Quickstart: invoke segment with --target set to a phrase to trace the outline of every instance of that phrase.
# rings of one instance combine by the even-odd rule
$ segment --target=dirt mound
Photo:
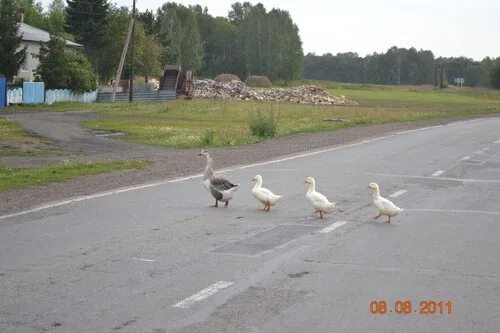
[[[226,82],[237,81],[241,82],[240,78],[237,76],[233,74],[227,74],[223,73],[216,76],[214,79],[217,82]]]
[[[334,96],[330,94],[322,87],[313,85],[305,85],[288,88],[275,88],[267,90],[254,90],[250,88],[242,82],[234,81],[226,83],[215,82],[214,80],[197,80],[195,84],[195,88],[193,92],[193,97],[197,98],[218,99],[228,99],[247,100],[268,101],[287,102],[303,104],[328,105],[357,105],[358,103],[349,99],[344,96]]]
[[[272,85],[271,81],[265,76],[261,76],[253,75],[251,76],[250,76],[245,80],[245,84],[248,86],[253,87],[271,87]]]

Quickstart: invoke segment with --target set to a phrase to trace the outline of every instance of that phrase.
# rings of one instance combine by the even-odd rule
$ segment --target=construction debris
[[[286,102],[304,104],[327,105],[358,105],[358,103],[349,99],[344,96],[334,96],[328,93],[324,88],[314,85],[305,85],[287,88],[276,88],[264,90],[253,90],[243,83],[238,81],[224,82],[216,82],[213,80],[208,79],[206,80],[196,80],[193,95],[194,98],[217,99],[231,99],[244,100],[267,101]]]

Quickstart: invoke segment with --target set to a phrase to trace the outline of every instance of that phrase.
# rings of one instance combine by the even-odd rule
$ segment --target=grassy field
[[[277,131],[278,136],[304,132],[334,130],[340,128],[394,122],[400,122],[452,117],[466,117],[487,114],[500,114],[500,92],[487,89],[448,89],[437,91],[427,86],[389,86],[358,84],[348,84],[323,81],[299,81],[292,84],[306,84],[317,83],[323,86],[332,94],[345,96],[359,102],[360,106],[320,106],[279,103],[244,101],[200,100],[180,100],[158,103],[103,103],[84,106],[101,113],[104,118],[88,122],[84,126],[95,129],[123,132],[127,134],[121,137],[135,142],[184,148],[211,146],[241,145],[263,140],[250,134],[249,127],[249,118],[259,111],[264,114],[273,113],[278,120]],[[82,109],[82,105],[68,104],[60,104],[41,108],[56,111]],[[338,122],[324,121],[329,118],[346,118],[348,122]]]
[[[38,168],[7,168],[0,165],[0,192],[25,187],[43,185],[56,182],[60,182],[76,178],[80,176],[107,173],[117,170],[130,169],[142,169],[151,163],[144,161],[109,161],[109,162],[65,163],[50,165]]]

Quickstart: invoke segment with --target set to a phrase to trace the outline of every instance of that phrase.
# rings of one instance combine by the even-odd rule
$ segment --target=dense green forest
[[[436,58],[430,50],[418,50],[414,48],[404,49],[395,46],[380,54],[376,53],[361,57],[356,53],[351,52],[334,55],[329,53],[319,56],[309,53],[304,57],[303,78],[307,79],[328,80],[357,83],[392,84],[435,84],[436,76],[440,79],[440,69],[436,69],[435,64],[443,65],[444,71],[444,79],[453,84],[454,78],[465,78],[465,86],[489,86],[491,82],[491,72],[494,67],[500,65],[500,57],[495,59],[487,57],[479,61],[464,57]]]
[[[490,86],[493,68],[500,65],[500,58],[485,58],[479,61],[463,57],[440,58],[434,55],[432,51],[392,47],[384,53],[375,53],[362,57],[353,52],[319,55],[311,54],[303,55],[299,29],[287,11],[279,9],[268,10],[260,3],[253,5],[248,2],[237,2],[232,4],[226,17],[214,17],[208,13],[208,8],[197,5],[188,7],[172,2],[166,2],[155,11],[138,12],[135,30],[135,57],[134,62],[135,74],[146,77],[159,75],[164,64],[179,64],[186,68],[194,69],[198,77],[210,77],[222,73],[232,73],[244,78],[251,74],[268,76],[272,80],[291,80],[299,78],[361,83],[392,84],[434,84],[436,76],[435,64],[444,65],[444,78],[451,84],[454,78],[464,78],[466,86]],[[120,57],[131,13],[127,7],[118,7],[108,0],[57,0],[53,0],[48,9],[44,11],[41,4],[35,0],[10,0],[15,2],[16,8],[23,11],[26,23],[49,31],[56,36],[73,40],[84,45],[86,54],[103,84],[112,79]],[[129,78],[130,58],[129,56],[122,77]]]

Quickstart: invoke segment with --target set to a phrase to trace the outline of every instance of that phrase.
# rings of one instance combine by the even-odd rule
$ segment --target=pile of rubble
[[[232,99],[245,100],[268,101],[287,102],[303,104],[328,105],[357,105],[358,103],[349,99],[344,96],[334,96],[330,94],[322,87],[313,85],[305,85],[287,88],[276,88],[265,90],[253,90],[243,83],[238,81],[224,82],[218,82],[208,79],[206,80],[196,80],[193,93],[193,97],[197,98],[216,99]]]

